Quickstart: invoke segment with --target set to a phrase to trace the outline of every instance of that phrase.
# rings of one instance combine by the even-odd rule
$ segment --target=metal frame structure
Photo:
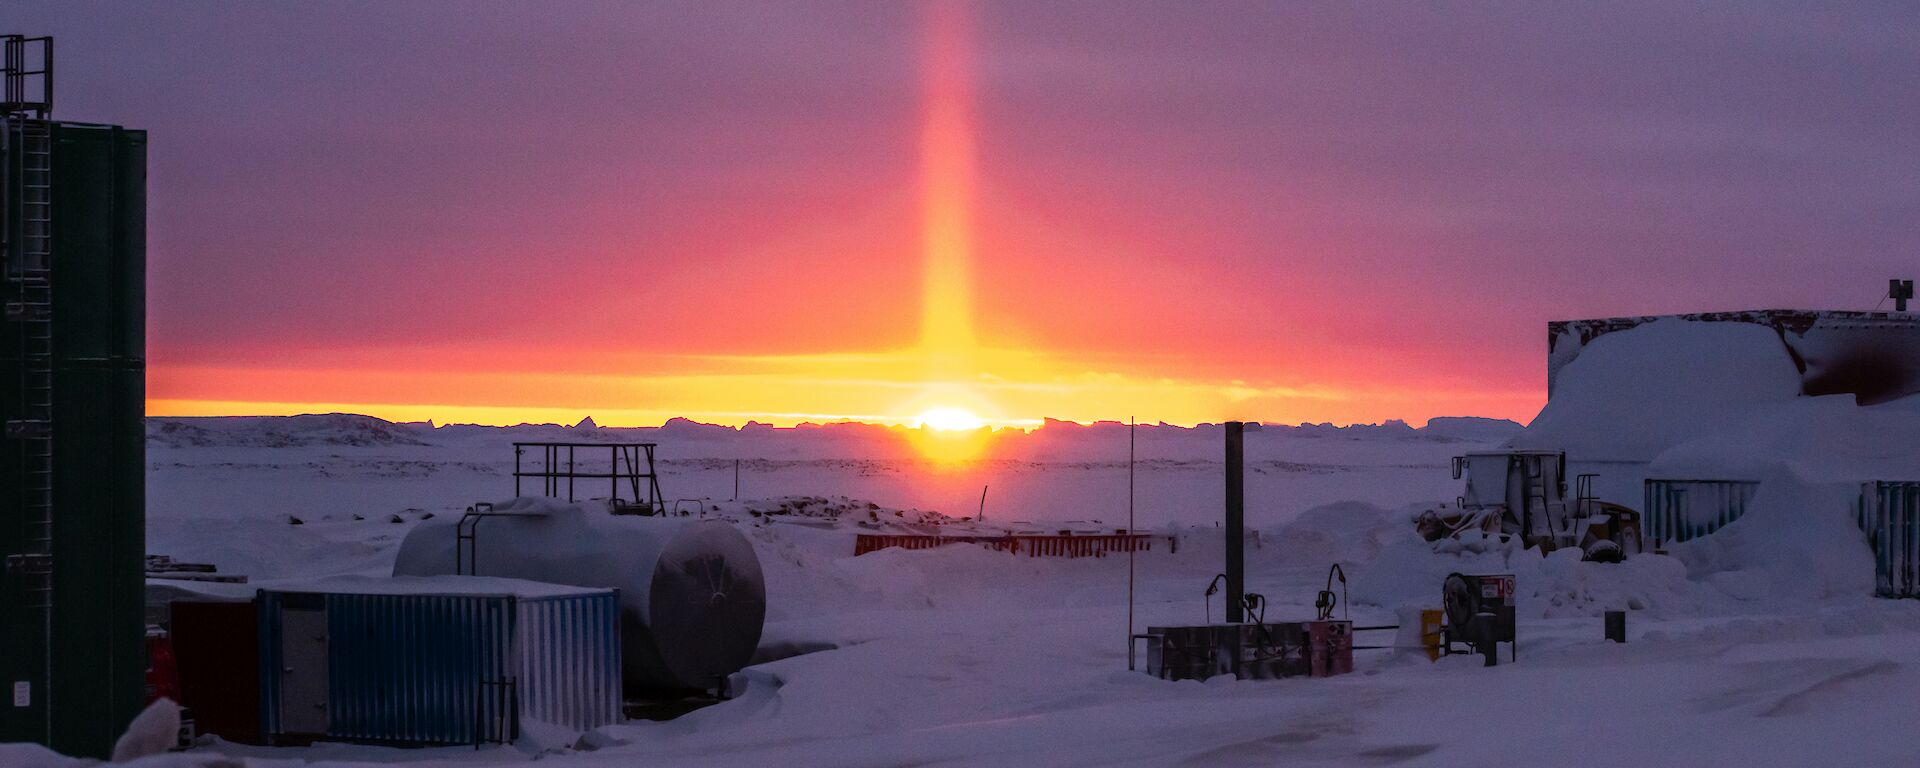
[[[0,46],[5,57],[0,69],[0,111],[9,114],[31,113],[35,119],[48,119],[53,103],[53,38],[49,36],[29,37],[21,35],[0,35]],[[37,59],[38,69],[29,69],[36,64],[29,61]]]
[[[650,515],[665,514],[665,504],[655,467],[656,443],[514,442],[515,496],[525,495],[524,479],[540,479],[540,495],[560,499],[564,479],[565,500],[576,501],[580,480],[608,480],[609,500],[616,513]],[[581,448],[590,454],[598,450],[607,450],[605,469],[601,471],[589,455],[588,462],[597,466],[582,469],[580,460]],[[538,463],[530,466],[527,455],[528,449],[538,449]]]

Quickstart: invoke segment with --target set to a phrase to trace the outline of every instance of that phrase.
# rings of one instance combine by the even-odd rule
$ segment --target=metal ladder
[[[52,607],[53,505],[53,339],[51,269],[53,255],[52,184],[52,140],[50,123],[38,120],[23,120],[13,123],[18,126],[20,199],[15,201],[20,233],[7,260],[7,279],[14,284],[16,298],[6,305],[6,318],[19,339],[22,362],[19,418],[6,423],[6,438],[19,444],[25,482],[21,490],[23,550],[8,557],[7,567],[28,593],[27,608],[44,611]]]
[[[1524,502],[1526,508],[1525,513],[1530,516],[1538,509],[1540,521],[1545,527],[1544,533],[1532,527],[1531,521],[1524,527],[1536,537],[1543,537],[1555,548],[1566,546],[1570,543],[1571,535],[1569,530],[1564,530],[1556,526],[1555,511],[1546,483],[1546,478],[1543,467],[1536,473],[1536,466],[1528,466],[1524,468],[1526,488]]]

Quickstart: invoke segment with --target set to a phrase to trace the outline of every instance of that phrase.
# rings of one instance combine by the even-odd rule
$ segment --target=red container
[[[258,624],[254,602],[176,602],[170,606],[172,652],[179,674],[179,703],[193,711],[197,730],[237,743],[261,744]]]

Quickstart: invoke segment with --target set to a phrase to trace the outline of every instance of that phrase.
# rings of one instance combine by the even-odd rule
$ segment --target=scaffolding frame
[[[527,495],[527,480],[540,480],[539,495],[557,499],[563,497],[570,502],[576,501],[580,492],[597,484],[579,482],[606,480],[609,503],[616,514],[660,515],[666,512],[655,464],[657,443],[559,442],[514,442],[514,466],[515,496]],[[593,456],[605,450],[605,469]],[[586,456],[585,467],[581,460],[583,452]]]

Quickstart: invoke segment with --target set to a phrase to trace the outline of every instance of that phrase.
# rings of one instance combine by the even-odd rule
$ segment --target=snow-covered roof
[[[374,595],[438,595],[511,597],[529,599],[605,594],[614,590],[603,588],[589,588],[499,577],[450,576],[399,576],[393,577],[337,576],[263,586],[261,592]]]

